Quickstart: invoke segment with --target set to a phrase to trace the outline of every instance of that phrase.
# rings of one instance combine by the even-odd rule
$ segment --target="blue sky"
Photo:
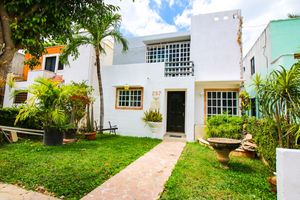
[[[130,37],[182,31],[189,30],[190,28],[190,20],[192,15],[203,14],[228,10],[241,9],[244,23],[243,26],[243,41],[244,53],[248,51],[270,20],[281,19],[286,18],[288,13],[300,14],[300,0],[219,0],[135,0],[134,2],[131,0],[104,0],[109,3],[120,6],[122,18],[122,27],[121,29],[126,36]]]
[[[170,24],[175,25],[175,21],[174,20],[176,16],[180,13],[181,13],[189,6],[189,2],[187,1],[180,1],[180,3],[175,3],[172,5],[168,4],[170,3],[166,1],[162,1],[160,5],[159,6],[155,0],[151,0],[149,6],[150,4],[150,8],[157,11],[162,18],[163,18],[166,23]]]

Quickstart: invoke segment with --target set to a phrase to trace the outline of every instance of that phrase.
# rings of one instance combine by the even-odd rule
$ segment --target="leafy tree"
[[[87,15],[85,16],[76,28],[78,32],[70,41],[67,46],[63,49],[63,53],[61,57],[66,63],[68,55],[73,55],[75,59],[79,56],[78,47],[82,45],[91,45],[94,47],[96,58],[96,65],[98,82],[98,86],[100,98],[100,129],[104,128],[103,127],[104,111],[104,106],[103,91],[102,82],[100,61],[100,57],[101,53],[105,53],[102,40],[108,37],[111,37],[117,42],[123,45],[123,51],[126,51],[128,48],[127,41],[123,37],[119,30],[120,25],[121,21],[121,15],[117,13],[119,9],[117,6],[103,4],[103,8],[100,14],[94,7],[86,10]],[[84,29],[87,33],[81,33]]]
[[[88,10],[93,7],[96,14],[102,13],[103,9],[110,9],[109,5],[104,7],[103,0],[74,0],[70,1],[62,0],[1,0],[0,3],[0,87],[4,85],[10,64],[16,51],[20,49],[26,49],[26,51],[34,56],[39,57],[44,51],[45,45],[50,42],[61,43],[66,43],[72,36],[72,25],[82,22],[82,19],[86,19],[90,13]],[[30,62],[33,64],[37,64],[37,62]]]

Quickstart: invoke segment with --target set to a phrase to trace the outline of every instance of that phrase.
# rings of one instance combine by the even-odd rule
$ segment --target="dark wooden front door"
[[[177,91],[175,92],[171,91],[173,92],[168,92],[167,97],[167,132],[184,132],[185,128],[185,92],[183,91]]]

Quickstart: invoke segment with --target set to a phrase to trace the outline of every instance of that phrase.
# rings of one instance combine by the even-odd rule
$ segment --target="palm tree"
[[[123,52],[128,50],[128,45],[126,39],[122,35],[119,30],[121,22],[121,15],[117,13],[119,7],[114,6],[103,3],[103,10],[93,10],[93,7],[86,13],[90,13],[76,26],[77,33],[65,48],[64,48],[62,56],[63,59],[66,63],[68,55],[72,55],[78,57],[79,53],[77,48],[82,45],[91,45],[94,47],[96,58],[96,63],[98,83],[100,99],[100,129],[104,128],[103,127],[104,115],[104,103],[102,82],[100,61],[100,57],[101,53],[106,53],[102,43],[103,39],[110,37],[114,39],[116,42],[121,44],[123,48]],[[83,30],[87,32],[85,33],[79,32]]]
[[[288,18],[300,18],[300,15],[291,13],[289,13],[288,16]]]

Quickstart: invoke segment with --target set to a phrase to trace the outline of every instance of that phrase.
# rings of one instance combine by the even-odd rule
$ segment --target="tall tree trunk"
[[[100,51],[98,47],[95,49],[96,53],[96,60],[97,74],[99,91],[100,99],[100,130],[103,129],[104,119],[104,99],[103,94],[102,79],[101,75],[100,60]]]
[[[17,50],[16,51],[15,45],[12,39],[12,34],[10,26],[10,19],[8,14],[4,6],[4,1],[0,1],[0,32],[1,30],[0,37],[0,85],[1,91],[0,96],[4,96],[5,84],[8,72],[9,72],[10,66],[13,59],[14,55]],[[3,102],[0,102],[0,106],[1,106]]]

